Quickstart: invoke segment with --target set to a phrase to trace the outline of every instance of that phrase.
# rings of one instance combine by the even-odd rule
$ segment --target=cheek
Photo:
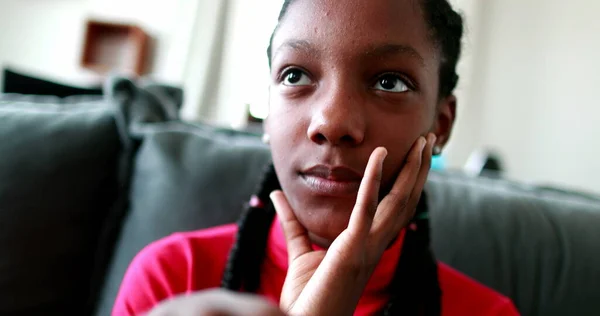
[[[381,112],[373,115],[369,125],[369,138],[375,140],[385,146],[389,146],[388,150],[395,155],[404,156],[419,136],[425,136],[432,126],[434,114],[420,106],[413,105],[411,108],[401,112],[392,114]]]
[[[300,114],[291,107],[281,106],[281,100],[273,100],[279,103],[272,103],[269,115],[265,127],[267,133],[269,134],[272,159],[277,169],[283,171],[296,160],[295,155],[296,151],[294,149],[298,148],[302,144],[306,137],[306,130]]]
[[[270,143],[273,151],[277,151],[282,147],[292,147],[298,145],[306,136],[306,130],[302,121],[299,116],[288,113],[279,113],[275,112],[269,117],[268,130],[270,138]]]
[[[271,144],[275,143],[285,145],[288,147],[295,146],[306,137],[307,123],[304,118],[307,115],[305,107],[300,104],[291,104],[276,91],[273,91],[270,98],[270,103],[269,116],[265,126],[271,139]],[[279,146],[275,146],[272,150],[277,150]]]
[[[427,111],[422,110],[392,118],[388,117],[379,119],[377,124],[372,124],[372,137],[379,140],[375,146],[384,146],[388,151],[388,155],[384,164],[384,175],[383,179],[384,187],[391,187],[399,173],[404,166],[407,156],[418,138],[427,134],[433,123],[432,114]]]

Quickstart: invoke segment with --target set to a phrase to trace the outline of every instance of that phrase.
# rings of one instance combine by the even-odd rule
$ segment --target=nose
[[[323,98],[324,101],[318,100],[315,101],[310,124],[307,133],[309,139],[318,144],[329,144],[335,146],[356,146],[362,143],[365,137],[366,121],[364,110],[364,105],[360,102],[360,97],[336,88],[333,92]]]

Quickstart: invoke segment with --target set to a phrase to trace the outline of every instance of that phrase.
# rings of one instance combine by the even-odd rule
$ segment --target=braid
[[[401,256],[394,277],[390,286],[392,295],[384,311],[384,315],[417,315],[436,316],[441,315],[441,291],[438,278],[437,262],[431,250],[427,202],[425,193],[423,193],[419,201],[416,214],[411,224],[407,227]]]
[[[267,242],[271,224],[275,215],[275,211],[273,205],[269,202],[265,204],[261,201],[270,201],[269,196],[271,192],[280,188],[276,174],[272,164],[268,164],[258,189],[251,202],[244,211],[238,222],[238,230],[235,243],[231,249],[223,276],[221,287],[230,290],[236,291],[243,290],[249,292],[254,292],[258,289],[260,281],[260,268],[265,255]]]

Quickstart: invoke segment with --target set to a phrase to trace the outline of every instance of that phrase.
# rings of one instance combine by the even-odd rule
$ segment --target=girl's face
[[[384,146],[389,152],[385,162],[382,183],[382,196],[392,184],[402,167],[407,153],[419,136],[433,131],[438,137],[437,145],[443,145],[448,139],[454,118],[455,100],[452,96],[440,99],[438,94],[440,59],[440,50],[431,40],[419,0],[347,0],[341,1],[319,0],[296,0],[290,6],[275,35],[272,45],[272,84],[270,90],[270,114],[265,124],[265,130],[270,136],[274,166],[283,189],[299,221],[307,228],[315,242],[325,246],[346,228],[356,197],[359,184],[370,154],[377,146]]]

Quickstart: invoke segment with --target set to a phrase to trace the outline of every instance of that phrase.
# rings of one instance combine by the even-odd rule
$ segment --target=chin
[[[296,211],[296,216],[300,222],[308,231],[313,242],[322,247],[328,247],[335,239],[342,232],[347,228],[349,220],[355,201],[354,199],[350,204],[346,201],[337,201],[330,199],[320,201],[316,201],[300,208],[294,208]],[[298,211],[300,210],[311,210],[309,211]]]

